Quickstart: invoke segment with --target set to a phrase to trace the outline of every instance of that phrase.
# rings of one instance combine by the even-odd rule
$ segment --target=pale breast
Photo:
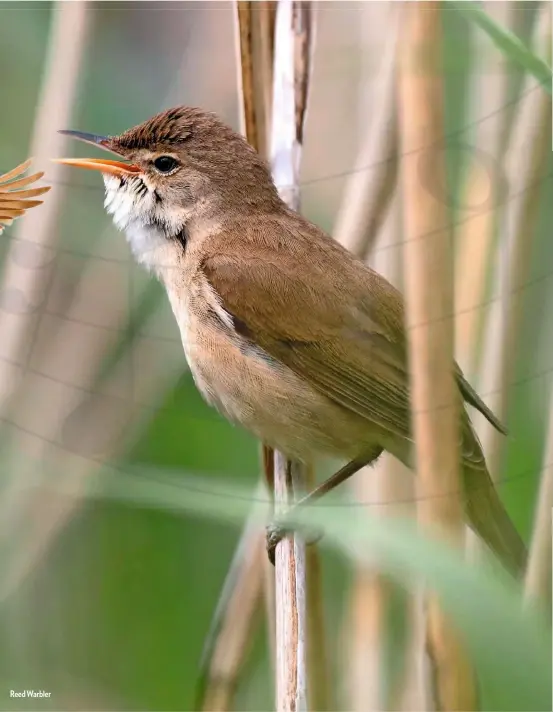
[[[366,449],[372,438],[366,421],[340,407],[286,367],[234,332],[231,318],[217,301],[205,299],[204,286],[196,283],[192,288],[168,295],[179,326],[185,354],[196,385],[206,400],[228,419],[241,425],[265,442],[300,460],[312,460],[323,454],[339,457],[353,457]]]

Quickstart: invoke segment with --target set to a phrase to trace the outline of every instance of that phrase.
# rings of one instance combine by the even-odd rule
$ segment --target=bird
[[[5,228],[12,224],[13,220],[24,215],[27,210],[42,204],[42,200],[28,200],[44,194],[50,190],[50,186],[45,186],[26,189],[30,185],[43,178],[44,172],[39,172],[25,177],[21,177],[33,162],[29,159],[0,177],[0,234],[2,234]]]
[[[227,418],[292,459],[309,463],[327,455],[349,463],[303,499],[304,503],[324,493],[387,451],[413,470],[415,450],[411,422],[409,373],[403,297],[392,285],[317,226],[282,202],[267,164],[242,136],[213,114],[196,107],[181,106],[166,110],[116,136],[104,136],[63,129],[61,133],[109,151],[116,159],[57,159],[58,163],[101,172],[105,188],[105,209],[125,236],[136,259],[163,283],[180,331],[184,352],[196,385],[206,401]],[[456,363],[451,363],[460,399],[461,487],[467,521],[506,567],[518,577],[525,568],[527,550],[495,489],[465,404],[475,407],[500,433],[507,431],[467,381]],[[270,555],[285,531],[269,537]]]

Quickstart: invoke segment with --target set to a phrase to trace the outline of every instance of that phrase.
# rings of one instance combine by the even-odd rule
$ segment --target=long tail
[[[465,462],[463,468],[463,476],[465,492],[467,517],[470,525],[498,557],[506,568],[512,572],[517,578],[522,578],[526,567],[527,557],[527,548],[506,511],[495,488],[485,464],[479,467],[472,466]]]

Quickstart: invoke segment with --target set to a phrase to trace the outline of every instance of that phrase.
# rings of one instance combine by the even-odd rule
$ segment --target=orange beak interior
[[[143,171],[141,168],[135,165],[113,160],[103,159],[77,159],[64,158],[60,159],[51,159],[56,163],[78,167],[90,170],[95,170],[100,172],[118,177],[126,175],[135,175]]]

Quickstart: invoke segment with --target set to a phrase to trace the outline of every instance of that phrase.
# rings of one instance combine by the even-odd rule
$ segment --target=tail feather
[[[495,488],[488,471],[485,466],[478,468],[465,464],[463,468],[463,475],[466,503],[466,511],[469,524],[497,556],[506,568],[512,572],[517,578],[521,578],[525,571],[527,559],[527,548],[506,511]]]

